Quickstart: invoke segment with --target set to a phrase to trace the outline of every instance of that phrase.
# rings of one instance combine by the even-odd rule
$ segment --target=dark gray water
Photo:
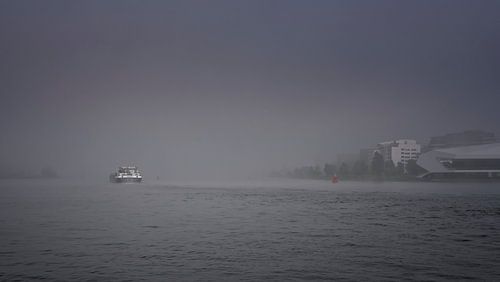
[[[319,280],[457,280],[465,279],[500,280],[500,184],[364,183],[340,183],[336,185],[320,181],[286,181],[216,183],[163,183],[132,185],[103,184],[89,185],[57,182],[7,181],[0,182],[0,280],[96,280],[115,281],[124,280],[193,281],[250,280],[254,281]]]

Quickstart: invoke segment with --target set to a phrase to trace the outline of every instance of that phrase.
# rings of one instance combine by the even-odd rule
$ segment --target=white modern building
[[[434,179],[477,178],[489,178],[500,179],[500,142],[491,144],[468,146],[433,150],[421,155],[416,163],[428,172],[421,176],[423,179]]]
[[[378,152],[383,155],[384,161],[391,160],[397,167],[398,163],[402,163],[405,168],[409,160],[417,160],[420,154],[421,150],[421,146],[415,140],[407,139],[401,139],[399,140],[390,141],[379,143],[377,146]]]

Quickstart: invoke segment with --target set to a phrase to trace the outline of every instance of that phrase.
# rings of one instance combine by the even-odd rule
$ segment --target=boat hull
[[[123,177],[115,177],[111,176],[110,178],[110,182],[115,183],[138,183],[142,182],[142,176],[141,178]]]

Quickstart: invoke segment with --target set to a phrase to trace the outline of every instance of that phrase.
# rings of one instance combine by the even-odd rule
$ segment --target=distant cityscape
[[[341,153],[337,155],[336,161],[326,163],[322,165],[318,164],[271,172],[272,177],[282,177],[312,179],[328,179],[335,177],[345,180],[399,180],[403,181],[422,180],[487,179],[500,180],[500,143],[494,133],[480,130],[470,130],[431,137],[427,144],[422,145],[413,139],[399,139],[380,142],[369,147],[359,149],[359,153]],[[37,173],[19,169],[13,169],[5,168],[1,170],[0,179],[58,178],[58,174],[52,167],[44,167]]]
[[[342,153],[337,155],[337,162],[327,163],[322,166],[305,166],[287,170],[276,171],[271,174],[274,176],[300,178],[328,178],[335,176],[345,179],[376,179],[403,180],[428,179],[459,179],[463,178],[486,179],[500,179],[500,144],[494,133],[480,130],[469,130],[460,132],[431,137],[428,143],[423,146],[413,139],[400,139],[381,142],[367,148],[361,148],[357,154]]]

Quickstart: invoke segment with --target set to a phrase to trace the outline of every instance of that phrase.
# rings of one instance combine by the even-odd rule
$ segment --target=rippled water
[[[64,280],[124,280],[193,281],[250,280],[254,281],[315,280],[429,280],[456,279],[500,280],[500,184],[388,183],[340,183],[335,185],[320,181],[277,181],[226,183],[163,183],[132,185],[107,184],[91,185],[58,182],[4,181],[0,183],[0,280],[27,280],[31,279]]]

